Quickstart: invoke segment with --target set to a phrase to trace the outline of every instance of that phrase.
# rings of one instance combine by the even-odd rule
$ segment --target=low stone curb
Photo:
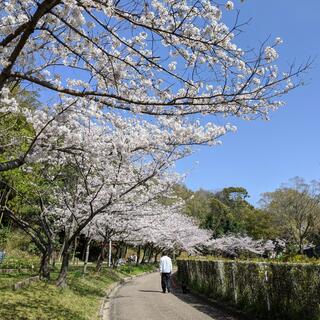
[[[110,285],[106,291],[106,293],[105,297],[104,297],[99,310],[99,319],[102,320],[110,320],[109,314],[110,310],[110,301],[113,296],[120,287],[130,281],[136,278],[152,273],[156,272],[158,271],[149,271],[137,275],[131,276],[121,279],[121,280]]]
[[[21,289],[29,285],[34,282],[36,282],[40,280],[40,276],[33,276],[35,277],[31,277],[16,283],[12,286],[12,289],[16,291],[17,290]]]

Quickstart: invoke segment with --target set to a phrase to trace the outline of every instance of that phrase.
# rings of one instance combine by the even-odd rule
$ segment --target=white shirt
[[[171,273],[172,271],[172,263],[171,258],[170,258],[167,256],[162,256],[160,260],[160,273]]]

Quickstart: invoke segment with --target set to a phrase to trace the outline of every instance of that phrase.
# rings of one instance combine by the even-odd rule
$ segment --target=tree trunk
[[[61,267],[57,281],[56,285],[61,288],[63,288],[67,287],[67,275],[69,264],[69,255],[70,257],[69,245],[67,244],[65,244],[64,249],[62,253],[62,262]]]
[[[50,273],[51,269],[50,264],[50,260],[52,256],[52,250],[51,245],[43,254],[41,258],[39,273],[41,279],[50,280]]]
[[[154,252],[153,246],[152,248],[151,246],[148,258],[148,261],[147,261],[149,264],[153,256]]]
[[[84,264],[83,270],[83,274],[85,274],[87,270],[88,260],[89,259],[90,247],[91,239],[88,239],[86,247],[86,252]]]
[[[124,243],[121,242],[120,244],[120,248],[119,259],[126,257],[125,256],[125,247]]]
[[[2,220],[4,215],[4,211],[2,210],[1,209],[0,223],[1,226],[2,224]]]
[[[155,263],[159,262],[158,261],[158,256],[160,252],[161,251],[156,251],[154,262]]]
[[[73,252],[72,257],[72,264],[75,265],[75,258],[77,245],[78,239],[78,237],[75,237],[74,244]]]
[[[141,262],[142,264],[146,262],[145,261],[147,249],[148,247],[146,246],[148,245],[144,246],[143,255]]]
[[[303,240],[301,237],[299,240],[299,254],[301,254],[302,256],[303,252]]]
[[[114,257],[115,255],[115,259],[116,261],[119,257],[120,250],[120,246],[118,242],[117,244],[116,251]]]
[[[141,252],[141,247],[139,244],[137,254],[137,259],[136,264],[138,265],[140,260]]]
[[[96,272],[100,272],[102,268],[102,266],[104,259],[102,255],[102,253],[101,251],[98,257],[98,260],[97,261],[95,270]]]
[[[57,252],[55,249],[52,254],[52,263],[51,261],[52,268],[55,268],[56,261],[57,257]]]
[[[104,240],[102,244],[101,250],[99,255],[98,258],[96,266],[96,272],[100,272],[102,267],[103,262],[105,258],[106,252],[106,248],[108,244],[109,241],[108,240]]]
[[[59,253],[58,260],[60,263],[62,258],[62,257],[65,247],[66,244],[64,240],[63,243]]]
[[[121,242],[119,245],[119,249],[117,258],[118,260],[122,258],[123,254],[123,245]]]

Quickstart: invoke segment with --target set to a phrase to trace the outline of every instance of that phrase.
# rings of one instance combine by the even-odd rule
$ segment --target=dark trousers
[[[161,284],[163,292],[167,291],[166,290],[166,288],[169,293],[171,289],[171,273],[161,273]]]

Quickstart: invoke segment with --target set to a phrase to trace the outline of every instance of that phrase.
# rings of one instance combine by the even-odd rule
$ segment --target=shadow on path
[[[209,316],[216,320],[236,320],[236,318],[232,315],[225,312],[227,311],[221,311],[213,306],[208,304],[206,301],[204,301],[200,298],[189,293],[186,294],[182,293],[182,289],[176,289],[171,293],[174,295],[179,299],[184,302],[201,312],[208,315]]]
[[[211,302],[211,303],[207,300],[191,293],[183,293],[181,287],[177,278],[177,273],[172,274],[173,286],[172,294],[182,301],[188,304],[201,312],[211,317],[215,320],[249,320],[249,318],[239,314],[237,312],[228,310]]]
[[[162,319],[174,320],[241,320],[232,313],[213,305],[205,299],[192,294],[183,294],[177,283],[173,277],[173,287],[171,293],[162,293],[159,276],[158,274],[151,274],[139,278],[119,288],[115,295],[112,299],[110,311],[111,320],[129,320],[133,319],[146,320],[164,320]]]

